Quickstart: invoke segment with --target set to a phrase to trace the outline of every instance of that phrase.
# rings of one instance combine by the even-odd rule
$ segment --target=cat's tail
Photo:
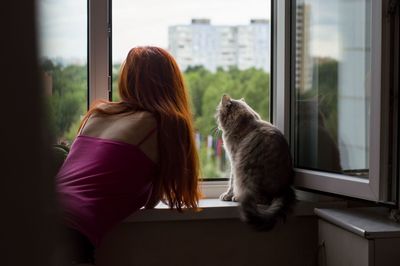
[[[256,199],[249,193],[244,193],[243,197],[241,201],[241,216],[242,220],[249,224],[254,228],[261,231],[266,231],[272,229],[275,224],[279,218],[285,219],[288,212],[290,212],[293,206],[296,201],[296,197],[295,192],[292,187],[288,187],[281,196],[273,199],[270,205],[265,205],[257,204]]]

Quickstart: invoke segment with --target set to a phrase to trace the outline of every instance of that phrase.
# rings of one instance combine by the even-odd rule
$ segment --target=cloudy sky
[[[168,44],[168,26],[182,24],[190,24],[192,18],[206,18],[211,19],[211,23],[215,25],[229,25],[248,24],[251,18],[255,18],[270,19],[270,1],[266,0],[193,0],[150,0],[142,1],[120,0],[113,0],[113,43],[114,47],[113,52],[115,58],[119,58],[124,57],[131,47],[138,45],[156,45],[167,48]]]
[[[86,1],[82,0],[37,0],[38,26],[41,55],[52,58],[58,57],[84,59],[86,58],[87,34],[86,25],[87,14]]]
[[[252,18],[270,19],[270,0],[264,0],[148,0],[144,1],[132,0],[113,0],[113,61],[117,62],[123,59],[131,47],[139,45],[156,45],[166,48],[168,44],[168,26],[180,24],[190,24],[191,18],[210,18],[213,25],[235,25],[248,24]],[[87,32],[87,13],[86,0],[38,0],[38,8],[41,55],[52,58],[60,57],[72,59],[86,60]],[[318,9],[319,15],[312,18],[312,35],[314,40],[311,44],[311,54],[316,55],[321,55],[337,57],[338,53],[336,28],[337,18],[332,11],[338,8],[334,6],[326,6],[335,1],[325,1],[323,9],[317,4],[321,1],[307,0],[313,4],[314,10]]]
[[[125,57],[131,47],[139,45],[156,45],[166,48],[168,44],[168,25],[189,24],[192,18],[210,18],[213,25],[222,24],[227,25],[248,24],[250,19],[257,18],[270,19],[270,0],[245,0],[245,6],[243,0],[149,0],[144,1],[132,0],[113,0],[113,61],[118,61]],[[87,13],[86,0],[39,0],[38,8],[39,18],[39,28],[41,43],[41,54],[49,57],[86,58],[86,25]]]

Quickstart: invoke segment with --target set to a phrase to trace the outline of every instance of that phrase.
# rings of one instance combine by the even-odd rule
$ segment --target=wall
[[[129,222],[121,224],[108,234],[97,253],[97,264],[103,266],[109,265],[118,266],[138,265],[142,266],[151,265],[165,265],[184,266],[208,265],[228,266],[286,265],[290,266],[303,265],[316,265],[317,243],[317,219],[313,216],[293,216],[288,219],[286,223],[277,226],[270,232],[255,232],[237,219],[199,220],[181,221],[145,222]]]
[[[56,241],[56,210],[51,172],[48,167],[50,160],[48,149],[51,142],[46,130],[46,124],[41,95],[45,94],[39,85],[36,51],[35,13],[35,1],[5,1],[0,9],[0,22],[2,26],[2,37],[0,45],[1,71],[1,86],[2,100],[0,105],[1,121],[0,139],[1,143],[0,207],[2,213],[0,223],[0,242],[1,258],[0,265],[5,266],[27,265],[31,266],[62,265],[55,263],[57,256],[54,249]]]

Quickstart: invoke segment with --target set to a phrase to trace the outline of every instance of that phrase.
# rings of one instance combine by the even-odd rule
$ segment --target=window
[[[168,1],[144,1],[133,5],[130,1],[112,0],[89,0],[89,31],[90,101],[96,98],[107,98],[112,86],[115,100],[115,82],[120,63],[130,48],[136,45],[156,45],[166,48],[177,58],[190,90],[197,128],[199,132],[199,146],[205,178],[226,177],[225,161],[216,159],[216,135],[211,134],[215,123],[211,117],[222,93],[226,92],[235,97],[245,97],[265,119],[269,119],[284,132],[291,145],[296,168],[295,186],[302,188],[393,204],[397,201],[398,179],[398,80],[398,21],[389,17],[389,1],[357,0],[352,1],[340,0],[325,1],[319,0],[212,1],[180,1],[178,5]],[[226,182],[202,182],[207,196],[218,196],[226,186]],[[112,37],[110,42],[110,22],[111,12],[113,17]],[[129,14],[146,14],[142,21],[138,16]],[[158,14],[154,13],[154,7],[164,12]],[[265,54],[265,47],[273,52]]]
[[[296,170],[296,185],[300,187],[376,201],[391,202],[394,198],[388,190],[393,179],[389,169],[390,156],[386,139],[388,134],[389,122],[384,117],[388,115],[388,107],[384,102],[388,95],[382,68],[385,59],[381,48],[384,43],[382,36],[383,7],[387,1],[372,1],[368,0],[344,1],[297,0],[277,3],[277,17],[281,15],[286,18],[277,29],[277,46],[284,44],[284,50],[277,53],[276,65],[278,72],[287,71],[291,74],[280,73],[281,77],[277,79],[276,93],[278,97],[277,105],[281,104],[285,107],[276,107],[277,123],[281,125],[291,144]]]
[[[42,82],[48,101],[51,124],[53,125],[53,131],[58,142],[65,142],[70,143],[75,136],[80,123],[81,117],[86,111],[87,107],[87,5],[85,1],[77,0],[62,1],[52,0],[37,0],[38,24],[38,28],[40,35],[40,62]]]
[[[295,80],[294,88],[293,139],[295,159],[295,165],[300,168],[325,171],[366,178],[369,176],[369,140],[371,98],[371,34],[371,1],[333,1],[325,2],[317,0],[296,1],[295,14],[296,38],[294,45],[296,63],[294,72]]]
[[[269,120],[269,92],[270,82],[271,4],[269,0],[251,0],[245,3],[241,0],[214,1],[210,0],[200,1],[167,1],[159,0],[145,1],[113,0],[112,5],[112,52],[113,100],[118,100],[117,85],[118,72],[122,61],[133,46],[154,45],[167,49],[176,59],[184,76],[190,95],[196,130],[196,138],[201,162],[203,178],[213,179],[227,178],[229,174],[229,165],[223,148],[221,135],[216,130],[216,125],[214,114],[217,106],[223,93],[227,93],[236,98],[243,98],[258,111],[264,119]],[[245,40],[246,47],[239,49],[239,40]]]

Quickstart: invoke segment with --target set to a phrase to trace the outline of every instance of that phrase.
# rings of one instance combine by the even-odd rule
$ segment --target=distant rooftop
[[[199,19],[193,19],[191,20],[191,24],[204,24],[209,25],[210,23],[210,19],[201,18]]]
[[[204,25],[209,25],[211,24],[211,20],[206,18],[194,18],[191,20],[191,24]],[[265,19],[251,19],[250,22],[250,24],[269,24],[269,20]]]
[[[251,19],[250,22],[252,24],[268,24],[269,22],[269,20],[265,19]]]

